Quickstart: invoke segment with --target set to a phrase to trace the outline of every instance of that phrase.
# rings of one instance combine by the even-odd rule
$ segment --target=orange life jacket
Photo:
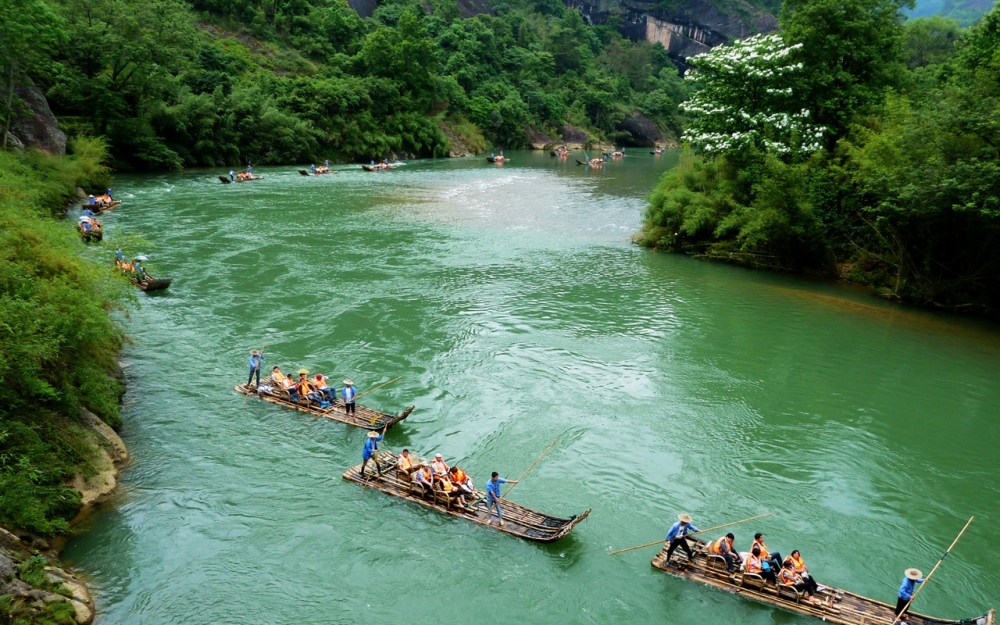
[[[727,540],[724,536],[718,540],[711,543],[709,547],[709,553],[716,555],[722,555],[726,553],[721,550],[719,545],[723,543]]]
[[[751,553],[748,557],[746,561],[746,566],[747,572],[752,573],[759,573],[763,570],[761,557],[755,556]]]
[[[785,561],[791,561],[793,565],[795,572],[802,574],[806,569],[803,559],[801,557],[797,558],[791,556]]]
[[[467,477],[465,472],[458,467],[455,472],[451,474],[453,477],[453,481],[457,484],[462,484],[466,481]]]
[[[758,546],[760,550],[760,557],[765,560],[768,559],[769,553],[763,541],[759,541],[755,540],[751,547],[751,552],[754,545]]]
[[[796,584],[796,573],[792,570],[783,567],[780,573],[779,580],[781,583],[788,584]]]
[[[401,455],[398,460],[398,468],[405,470],[410,470],[412,467],[412,462],[409,457]]]

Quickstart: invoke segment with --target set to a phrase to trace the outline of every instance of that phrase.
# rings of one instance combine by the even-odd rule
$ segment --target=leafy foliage
[[[381,3],[371,19],[361,19],[344,0],[195,0],[192,7],[182,0],[15,0],[48,10],[58,21],[44,28],[51,34],[45,55],[26,69],[45,90],[55,113],[74,131],[106,138],[117,169],[307,161],[338,156],[366,160],[391,154],[443,155],[450,141],[442,131],[443,117],[471,121],[490,144],[500,147],[524,147],[528,128],[554,134],[566,123],[588,130],[598,139],[630,140],[616,128],[626,115],[639,111],[667,130],[679,131],[678,105],[687,91],[662,46],[626,41],[609,28],[588,26],[577,10],[566,9],[560,1],[545,4],[522,0],[495,3],[496,13],[462,20],[454,0],[391,0]]]
[[[891,0],[864,0],[864,11],[870,18],[868,26],[838,22],[842,6],[826,5],[825,0],[807,5],[785,3],[783,34],[792,45],[803,44],[796,52],[808,71],[790,76],[792,93],[809,93],[837,141],[807,157],[760,144],[751,150],[728,144],[720,150],[704,150],[706,157],[664,177],[651,199],[639,240],[648,245],[762,266],[818,270],[875,286],[885,297],[958,310],[1000,311],[1000,121],[1000,7],[987,14],[980,23],[963,33],[954,22],[940,18],[914,20],[903,27],[898,21],[898,5]]]
[[[81,139],[73,142],[74,156],[62,158],[30,153],[19,155],[0,151],[0,297],[0,523],[46,534],[67,530],[67,521],[79,508],[79,494],[63,484],[76,473],[90,471],[93,450],[77,422],[81,405],[87,407],[113,426],[119,424],[117,400],[123,388],[108,373],[116,368],[115,357],[121,346],[121,332],[107,313],[127,296],[106,267],[97,267],[81,256],[81,245],[71,224],[56,217],[80,183],[88,187],[107,182],[102,161],[106,155],[99,141]]]

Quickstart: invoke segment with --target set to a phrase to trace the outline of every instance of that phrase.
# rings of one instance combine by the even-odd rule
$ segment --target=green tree
[[[911,5],[911,0],[785,0],[780,15],[780,24],[783,38],[789,43],[802,45],[794,58],[805,66],[797,93],[801,109],[810,109],[814,121],[828,129],[830,145],[838,139],[846,135],[855,116],[872,112],[881,102],[887,89],[899,84],[903,69],[903,8]]]

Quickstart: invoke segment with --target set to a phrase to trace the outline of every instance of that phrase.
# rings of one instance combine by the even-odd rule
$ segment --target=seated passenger
[[[328,377],[321,374],[317,373],[314,378],[313,382],[317,390],[324,395],[331,404],[335,403],[336,396],[336,392],[335,388],[331,388],[327,383]]]
[[[287,375],[281,382],[280,387],[286,392],[293,403],[298,403],[299,401],[298,389],[292,378],[292,375]]]
[[[410,476],[414,470],[414,463],[410,457],[408,449],[404,449],[401,453],[397,460],[397,473],[404,476]]]
[[[270,378],[273,384],[277,388],[283,388],[283,384],[285,380],[285,377],[278,366],[272,367],[272,372]]]
[[[818,585],[807,569],[801,556],[799,550],[794,550],[784,562],[785,566],[791,565],[796,574],[800,576],[802,581],[806,586],[809,593],[814,594],[818,592]]]
[[[737,566],[742,560],[738,553],[735,552],[734,547],[735,536],[730,532],[727,535],[709,544],[709,553],[723,557],[726,562],[728,571],[732,572],[736,570]]]
[[[758,547],[761,553],[760,555],[763,560],[769,562],[772,570],[776,572],[780,570],[783,566],[781,555],[779,552],[769,552],[764,543],[764,535],[758,532],[754,536],[754,541],[751,547]]]
[[[755,574],[759,575],[767,581],[774,583],[776,582],[776,572],[770,568],[770,563],[765,560],[761,557],[761,551],[759,547],[755,545],[752,550],[746,561],[746,573]]]
[[[466,507],[467,503],[463,492],[456,487],[450,480],[447,477],[438,479],[438,484],[439,490],[449,498],[456,498],[458,502],[462,507]]]
[[[307,378],[307,370],[303,369],[299,371],[299,378],[297,388],[299,394],[308,400],[317,403],[322,408],[326,408],[331,404],[323,399],[323,394],[314,388],[312,384]]]
[[[412,475],[413,483],[419,487],[422,495],[427,495],[433,493],[432,476],[430,467],[423,463],[417,463],[417,469]]]
[[[461,491],[466,495],[474,495],[474,487],[471,479],[463,470],[456,466],[452,466],[449,470],[448,479]]]
[[[444,461],[442,455],[439,453],[435,455],[435,459],[431,464],[431,469],[435,480],[446,478],[449,471],[449,467]]]
[[[778,583],[784,585],[793,587],[799,592],[803,594],[807,600],[810,600],[812,595],[815,591],[815,582],[811,585],[803,579],[801,575],[795,571],[793,564],[790,560],[786,560],[778,576]]]

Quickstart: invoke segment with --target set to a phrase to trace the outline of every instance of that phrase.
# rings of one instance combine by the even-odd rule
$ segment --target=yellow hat
[[[300,374],[308,374],[309,372],[308,370],[303,368],[304,369],[299,369],[298,372]]]
[[[685,513],[681,513],[679,514],[678,515],[678,519],[683,522],[685,523],[689,523],[689,525],[692,521],[692,517],[689,515]]]

